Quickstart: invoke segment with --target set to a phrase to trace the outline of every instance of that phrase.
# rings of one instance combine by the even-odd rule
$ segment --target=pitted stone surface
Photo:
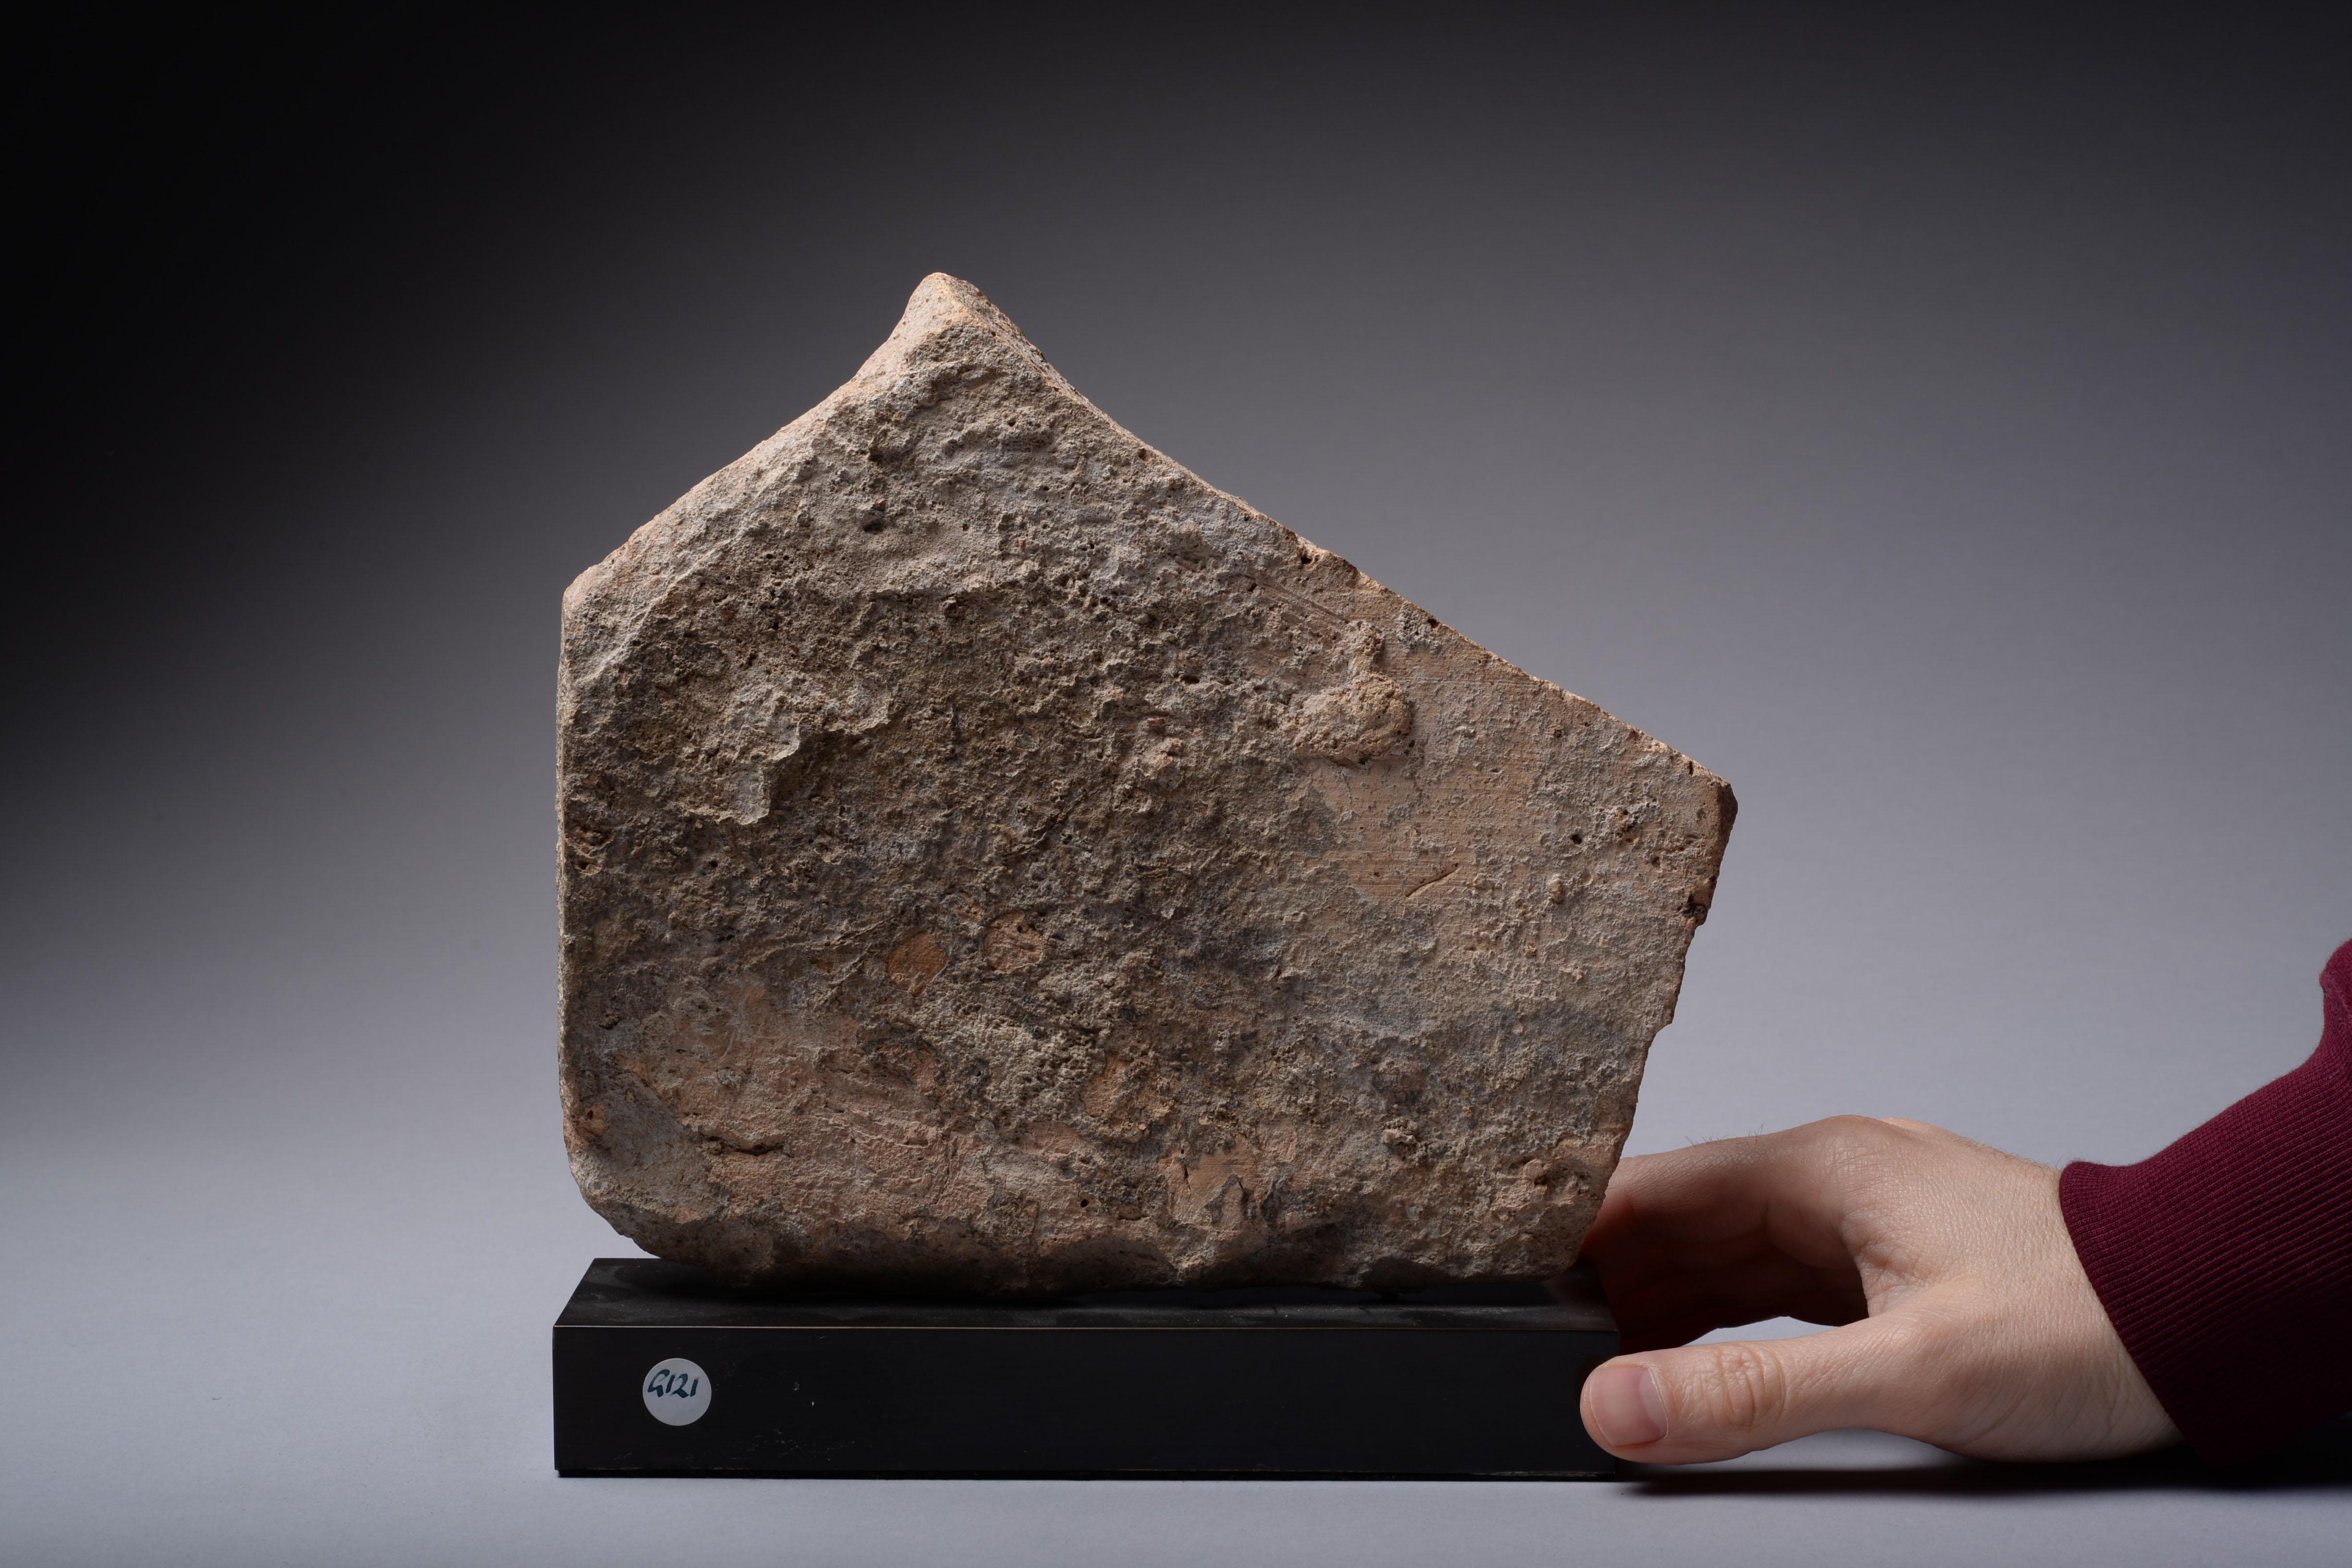
[[[935,274],[853,381],[649,523],[566,594],[561,690],[562,1094],[573,1170],[589,1202],[647,1250],[742,1281],[782,1286],[1020,1292],[1275,1282],[1386,1286],[1544,1275],[1571,1262],[1626,1135],[1647,1047],[1672,1013],[1687,945],[1709,902],[1735,804],[1724,782],[1586,701],[1519,670],[1131,437],[1080,396],[975,289]]]

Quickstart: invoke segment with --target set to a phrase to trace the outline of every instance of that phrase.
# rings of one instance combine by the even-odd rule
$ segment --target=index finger
[[[1585,1261],[1631,1266],[1648,1257],[1699,1266],[1765,1244],[1811,1268],[1832,1268],[1849,1263],[1848,1224],[1857,1205],[1859,1161],[1880,1154],[1886,1141],[1905,1136],[1886,1124],[1859,1117],[1840,1117],[1771,1134],[1713,1142],[1671,1152],[1629,1158],[1619,1164],[1583,1249]]]

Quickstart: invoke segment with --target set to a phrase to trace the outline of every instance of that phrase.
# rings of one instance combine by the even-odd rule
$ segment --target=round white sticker
[[[699,1364],[684,1358],[670,1358],[656,1364],[645,1377],[642,1387],[643,1401],[650,1413],[658,1420],[671,1426],[685,1426],[698,1420],[709,1409],[711,1396],[710,1380]]]

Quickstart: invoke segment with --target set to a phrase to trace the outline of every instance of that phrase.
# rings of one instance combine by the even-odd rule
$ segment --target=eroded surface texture
[[[1544,1274],[1571,1261],[1627,1131],[1648,1042],[1671,1016],[1687,944],[1709,901],[1734,805],[1724,782],[1593,706],[1499,660],[1357,571],[1139,443],[1078,395],[974,289],[937,274],[919,286],[898,330],[847,385],[651,521],[566,595],[561,699],[562,1089],[573,1168],[591,1204],[649,1251],[766,1284],[1007,1291],[1267,1281],[1386,1285]]]

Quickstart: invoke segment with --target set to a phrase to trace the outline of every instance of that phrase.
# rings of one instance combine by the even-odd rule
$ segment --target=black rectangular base
[[[1614,1462],[1584,1435],[1576,1408],[1584,1374],[1616,1352],[1616,1329],[1596,1284],[1576,1273],[1555,1286],[1461,1287],[1393,1296],[1326,1289],[1131,1292],[1036,1302],[751,1296],[723,1290],[698,1270],[655,1260],[604,1258],[593,1263],[553,1329],[555,1464],[563,1475],[1559,1478],[1608,1476]]]

